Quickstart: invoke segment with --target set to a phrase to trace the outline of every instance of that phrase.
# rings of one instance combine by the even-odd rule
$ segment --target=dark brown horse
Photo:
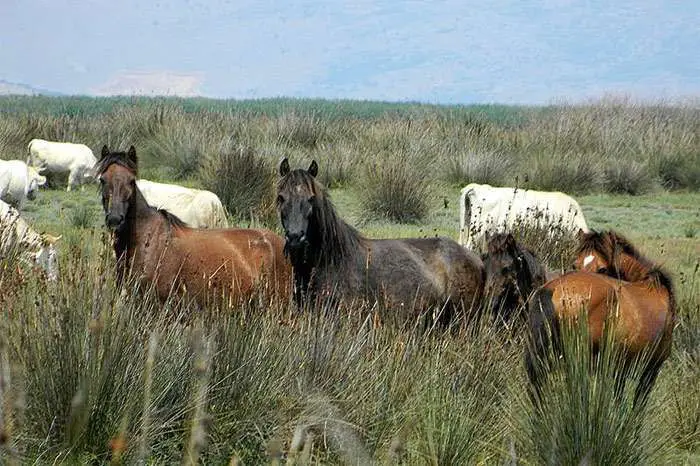
[[[586,316],[592,351],[597,352],[603,340],[603,330],[607,322],[612,324],[612,338],[622,352],[625,361],[618,374],[624,379],[627,369],[645,353],[645,366],[635,392],[635,405],[645,401],[664,362],[670,354],[676,311],[676,305],[672,281],[667,273],[648,259],[642,256],[627,240],[613,232],[590,235],[579,250],[578,263],[606,273],[579,271],[570,272],[546,283],[532,298],[529,309],[530,325],[530,342],[525,356],[530,380],[537,396],[541,397],[541,387],[550,363],[548,359],[549,345],[553,344],[555,353],[561,351],[559,327],[562,323],[573,323],[581,314]],[[589,256],[595,256],[595,265],[590,261]]]
[[[135,274],[149,284],[154,285],[159,299],[164,300],[173,292],[184,292],[202,304],[210,297],[226,296],[229,302],[248,297],[255,288],[266,285],[268,293],[285,298],[291,291],[291,266],[284,257],[282,238],[269,231],[261,229],[191,229],[169,212],[149,206],[136,185],[137,171],[137,156],[133,145],[128,152],[111,152],[105,145],[96,167],[101,185],[102,202],[108,227],[114,231],[114,248],[117,260],[117,278],[120,284],[128,271]]]
[[[498,320],[507,325],[516,317],[525,306],[531,293],[546,282],[546,271],[533,252],[518,243],[512,234],[499,233],[487,237],[487,251],[482,257],[486,271],[485,304],[486,309],[490,309]]]
[[[480,304],[485,278],[483,265],[479,257],[465,249],[451,239],[443,238],[370,240],[340,218],[323,187],[315,179],[318,169],[316,162],[312,162],[308,170],[298,169],[292,171],[286,158],[280,163],[277,206],[286,238],[285,248],[294,269],[295,297],[299,305],[333,294],[342,300],[359,298],[379,302],[389,307],[403,307],[415,312],[431,309],[446,309],[441,315],[444,323],[461,310],[467,312]]]

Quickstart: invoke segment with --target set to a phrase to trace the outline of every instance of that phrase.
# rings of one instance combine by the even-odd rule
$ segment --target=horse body
[[[280,237],[267,230],[231,229],[197,229],[188,227],[172,214],[149,206],[135,183],[135,152],[129,152],[129,157],[133,157],[133,164],[126,161],[124,153],[111,153],[105,146],[100,166],[103,200],[108,224],[115,229],[114,246],[117,259],[117,277],[120,282],[128,272],[134,273],[146,283],[154,285],[159,298],[162,302],[173,292],[182,292],[204,304],[208,296],[225,296],[231,301],[249,296],[258,285],[267,284],[272,294],[288,295],[291,283],[291,269],[283,254],[284,243]]]
[[[605,322],[611,318],[615,319],[615,341],[621,344],[628,356],[637,355],[648,346],[650,342],[661,340],[668,329],[667,322],[670,322],[671,298],[668,290],[654,282],[654,278],[636,282],[625,282],[600,274],[576,271],[561,276],[545,285],[552,293],[552,298],[557,320],[562,321],[575,321],[583,310],[587,318],[591,342],[594,348],[599,347],[602,338]],[[670,344],[659,347],[657,351],[664,353],[670,349]]]
[[[278,208],[286,236],[286,249],[294,269],[297,304],[301,306],[306,301],[311,301],[331,295],[340,300],[365,299],[379,302],[388,307],[403,307],[415,312],[448,305],[447,312],[442,315],[446,320],[461,308],[469,309],[480,301],[485,277],[480,258],[447,238],[402,239],[368,239],[337,216],[335,209],[323,190],[314,179],[317,169],[315,162],[306,170],[290,171],[286,158],[280,167],[281,179],[278,188]]]
[[[644,352],[648,353],[643,372],[635,392],[635,404],[645,401],[664,362],[670,354],[676,307],[673,285],[669,276],[655,264],[640,254],[627,240],[613,232],[598,233],[592,232],[582,236],[575,265],[584,269],[567,273],[546,283],[535,295],[530,307],[530,343],[526,355],[529,377],[538,395],[544,375],[543,371],[549,363],[547,356],[549,344],[553,344],[556,351],[562,351],[558,342],[560,324],[575,322],[581,315],[586,317],[592,351],[597,352],[603,340],[606,323],[611,322],[613,331],[612,338],[622,353],[624,361],[619,373],[623,382],[628,367]]]

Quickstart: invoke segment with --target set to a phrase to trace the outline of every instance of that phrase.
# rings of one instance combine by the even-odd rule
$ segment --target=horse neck
[[[135,250],[140,244],[140,238],[144,231],[153,231],[156,227],[153,222],[160,222],[164,224],[167,221],[156,210],[149,206],[140,190],[136,188],[132,200],[129,205],[126,216],[126,223],[122,230],[115,235],[114,247],[117,258],[119,259],[123,258],[129,261]]]
[[[624,253],[619,256],[616,267],[622,279],[630,282],[634,282],[644,280],[647,276],[652,266],[653,265],[643,258],[636,258],[628,254]]]

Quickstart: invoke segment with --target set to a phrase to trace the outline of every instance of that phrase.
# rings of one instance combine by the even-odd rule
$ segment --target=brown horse
[[[300,307],[306,302],[333,295],[341,300],[358,298],[377,301],[389,307],[403,307],[415,313],[426,310],[443,309],[441,320],[446,323],[461,310],[469,311],[480,304],[485,278],[485,272],[480,258],[450,239],[444,238],[369,240],[339,217],[325,190],[315,179],[318,169],[316,162],[312,162],[308,170],[290,170],[289,163],[285,157],[279,167],[277,207],[286,238],[285,248],[294,268],[295,298]]]
[[[587,233],[580,231],[578,235],[579,242],[574,263],[574,269],[588,272],[601,273],[623,280],[633,282],[643,279],[649,269],[656,265],[646,258],[623,236],[614,231],[597,232],[592,230]]]
[[[487,251],[482,257],[486,271],[485,307],[493,312],[495,317],[503,323],[508,324],[514,319],[525,306],[531,293],[547,281],[545,268],[538,260],[534,253],[517,242],[511,233],[500,233],[492,235],[487,235]]]
[[[635,392],[635,405],[644,404],[663,363],[670,354],[676,310],[676,305],[672,281],[667,273],[641,254],[623,237],[613,232],[587,234],[579,250],[576,263],[583,267],[602,272],[572,271],[548,282],[534,295],[529,308],[530,341],[526,353],[526,363],[530,380],[537,398],[541,398],[541,387],[550,363],[548,356],[551,343],[555,353],[561,354],[559,324],[574,322],[583,310],[586,315],[592,350],[596,355],[603,340],[603,330],[606,322],[611,321],[613,330],[612,339],[622,351],[624,363],[619,371],[620,383],[623,387],[627,369],[645,353],[644,368]]]
[[[191,229],[169,212],[149,206],[136,185],[137,171],[137,156],[133,145],[128,152],[111,152],[105,145],[96,167],[101,185],[102,204],[106,215],[106,224],[114,233],[114,248],[117,260],[117,279],[120,284],[129,270],[154,287],[160,300],[165,300],[173,291],[184,292],[202,305],[208,298],[225,296],[229,302],[248,297],[257,286],[268,286],[267,291],[276,296],[288,296],[291,291],[291,267],[284,257],[282,238],[269,231],[261,229]]]

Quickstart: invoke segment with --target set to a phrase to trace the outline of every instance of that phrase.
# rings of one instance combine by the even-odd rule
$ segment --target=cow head
[[[27,167],[27,190],[26,195],[29,200],[34,200],[38,191],[40,186],[44,186],[46,184],[47,180],[45,176],[40,175],[39,170],[33,167]]]

